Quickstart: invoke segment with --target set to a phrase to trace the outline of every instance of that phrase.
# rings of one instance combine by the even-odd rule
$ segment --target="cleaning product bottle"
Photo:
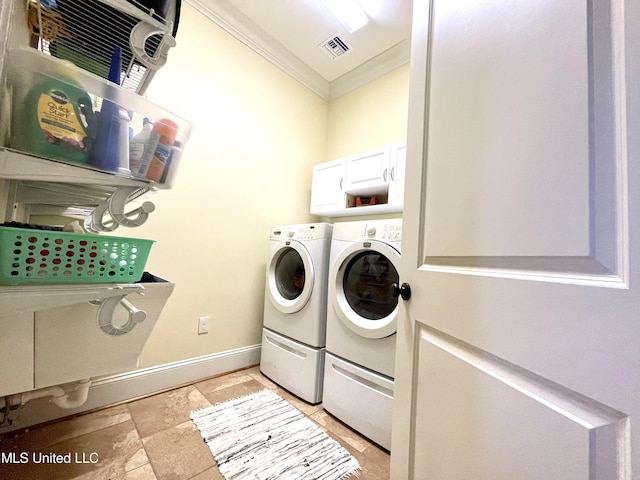
[[[144,118],[143,123],[143,127],[141,131],[132,137],[129,143],[129,167],[133,176],[140,176],[144,177],[144,175],[139,175],[140,164],[145,150],[145,148],[150,136],[153,124],[148,118]]]
[[[172,188],[174,183],[175,178],[182,154],[182,141],[175,140],[173,144],[168,162],[165,166],[162,178],[160,183],[164,185],[168,188]]]
[[[119,165],[119,154],[120,150],[119,143],[121,127],[121,121],[117,105],[104,99],[102,111],[97,115],[98,119],[98,125],[97,134],[91,151],[89,155],[89,163],[96,168],[110,172],[117,172]],[[109,108],[105,104],[110,103]]]
[[[95,167],[102,170],[112,172],[117,172],[120,165],[120,159],[121,127],[122,119],[120,115],[120,106],[112,99],[104,98],[102,104],[101,110],[97,118],[97,131],[89,157],[90,164]],[[120,86],[121,56],[121,47],[115,46],[111,62],[108,81]]]
[[[174,122],[168,119],[162,119],[157,121],[154,125],[141,162],[138,172],[140,175],[156,182],[160,182],[166,165],[171,154],[173,143],[175,140],[178,130],[178,125]]]
[[[118,172],[121,175],[130,175],[131,173],[129,166],[129,137],[130,129],[129,125],[130,119],[128,111],[121,107],[119,111],[120,121],[119,148],[120,146]]]
[[[96,122],[90,96],[70,79],[60,79],[48,77],[33,86],[27,95],[25,105],[16,111],[17,121],[13,125],[11,144],[14,148],[52,158],[84,164],[88,162],[87,155],[91,148],[93,133]]]

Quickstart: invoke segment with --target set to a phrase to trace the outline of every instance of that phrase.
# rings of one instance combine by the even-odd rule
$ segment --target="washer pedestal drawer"
[[[382,376],[343,360],[327,352],[325,358],[323,400],[323,408],[342,421],[387,450],[391,449],[391,432],[394,382],[387,377]]]
[[[284,388],[302,399],[312,404],[316,404],[322,402],[322,386],[325,348],[314,348],[292,340],[270,330],[263,328],[260,370],[265,375]]]

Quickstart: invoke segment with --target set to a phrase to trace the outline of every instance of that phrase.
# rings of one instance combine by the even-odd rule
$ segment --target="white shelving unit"
[[[117,187],[122,186],[139,186],[147,189],[151,188],[148,182],[100,171],[43,158],[27,154],[7,148],[0,147],[0,178],[8,180],[43,181],[67,183],[74,185],[97,185]]]
[[[79,214],[87,214],[104,202],[120,188],[135,188],[139,198],[154,188],[147,182],[54,161],[29,155],[9,149],[0,147],[0,184],[4,193],[0,198],[0,207],[3,199],[6,204],[0,212],[0,217],[3,221],[22,220],[15,217],[22,217],[39,214],[75,216],[67,211],[69,207],[77,208]]]
[[[0,362],[20,366],[0,378],[0,397],[47,386],[135,368],[139,352],[142,347],[173,288],[172,282],[156,277],[153,284],[95,283],[0,286],[0,326],[3,332],[0,342]],[[81,219],[95,211],[100,212],[108,201],[110,214],[114,205],[129,210],[159,187],[155,183],[44,158],[0,146],[0,223],[13,221],[29,223],[34,215],[62,215]],[[91,15],[89,8],[109,8],[131,18],[136,30],[133,35],[155,37],[157,58],[152,58],[152,52],[145,52],[123,65],[123,77],[129,80],[134,71],[143,73],[117,97],[127,109],[154,118],[163,118],[165,111],[135,94],[143,92],[156,69],[164,65],[162,55],[172,46],[175,10],[161,20],[151,11],[145,11],[127,0],[59,0],[57,4],[63,20],[70,29],[74,22],[70,14],[84,20],[88,28],[82,34],[94,35],[91,42],[84,42],[79,31],[74,30],[75,39],[87,44],[100,44],[106,35],[99,33],[95,23],[112,19],[107,28],[122,28],[115,16],[97,17]],[[7,53],[16,47],[37,46],[45,52],[57,41],[59,59],[64,36],[42,38],[33,43],[33,24],[29,32],[28,11],[23,0],[11,0],[0,5],[0,80],[8,79]],[[125,309],[119,308],[119,315],[129,312],[131,325],[129,331],[116,325],[114,331],[107,332],[108,324],[102,324],[102,312],[114,315],[116,303],[123,302],[128,294],[131,301]],[[9,146],[7,134],[12,116],[6,111],[8,104],[6,85],[0,85],[0,141]],[[92,90],[87,87],[90,92],[106,99],[97,88]],[[40,0],[30,2],[39,10],[42,6]],[[75,339],[75,343],[70,351],[67,339]],[[135,293],[147,293],[143,298]],[[8,419],[0,415],[0,422]],[[143,312],[147,320],[139,317]],[[65,47],[72,47],[70,40]]]
[[[135,367],[137,363],[137,350],[131,346],[150,330],[173,287],[171,282],[161,286],[163,298],[154,290],[155,299],[134,295],[146,291],[142,283],[81,284],[0,286],[0,323],[3,333],[0,343],[0,361],[21,365],[9,374],[0,377],[0,395],[9,395],[57,384]],[[28,222],[32,215],[42,213],[64,213],[70,208],[88,212],[102,204],[121,188],[132,189],[142,195],[151,189],[148,183],[28,155],[0,147],[0,220]],[[152,323],[148,317],[143,325],[117,344],[117,351],[128,351],[128,355],[105,359],[104,355],[94,357],[89,353],[104,334],[95,324],[96,305],[102,302],[113,302],[113,306],[129,295],[137,307],[146,309],[145,316],[156,315]],[[73,359],[58,360],[60,354],[69,351],[66,344],[59,339],[70,339],[79,334],[83,341],[70,343],[77,351]],[[45,325],[60,333],[54,336],[42,333]],[[76,308],[65,314],[51,313],[51,318],[46,317],[47,312],[58,312],[65,308]],[[43,352],[55,359],[43,358]],[[79,333],[80,326],[86,330]]]
[[[128,188],[135,187],[141,197],[151,189],[149,183],[28,155],[0,147],[0,206],[4,207],[0,212],[2,222],[13,221],[28,222],[30,217],[35,214],[67,214],[69,208],[75,208],[79,212],[88,212],[105,201],[121,187]],[[140,286],[105,284],[77,285],[0,286],[0,316],[7,314],[78,303],[90,299],[105,298],[111,291],[131,288],[140,290]]]
[[[9,374],[0,377],[0,396],[8,395],[136,368],[141,345],[148,336],[173,289],[173,283],[162,279],[157,283],[97,283],[0,286],[0,326],[4,333],[0,341],[0,362],[21,365]],[[28,155],[0,147],[0,220],[28,222],[33,214],[68,214],[69,209],[76,211],[80,217],[103,204],[121,189],[134,192],[131,198],[140,197],[152,190],[153,186],[146,182]],[[118,307],[118,324],[113,324],[116,314],[116,307],[127,301],[132,313],[137,312],[144,314],[143,323],[130,323],[131,332],[121,336],[118,331],[125,309]],[[108,328],[114,328],[117,343],[104,340],[103,322]],[[1,421],[7,421],[6,413]]]

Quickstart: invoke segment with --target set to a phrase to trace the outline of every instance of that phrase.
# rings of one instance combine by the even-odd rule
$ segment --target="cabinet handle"
[[[387,180],[387,170],[388,170],[386,167],[383,173],[383,178],[386,183]]]
[[[341,178],[339,182],[339,186],[342,191],[343,185],[343,178]]]
[[[392,167],[390,173],[390,178],[393,182],[394,178],[394,173],[395,167]]]

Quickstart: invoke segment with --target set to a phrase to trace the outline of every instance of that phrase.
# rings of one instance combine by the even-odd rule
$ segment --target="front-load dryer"
[[[261,371],[275,382],[301,398],[311,403],[319,403],[322,399],[322,388],[326,331],[327,286],[328,266],[332,225],[327,223],[276,226],[271,230],[266,267],[266,275],[261,362]]]
[[[397,287],[399,283],[398,271],[401,253],[402,219],[388,219],[338,223],[334,225],[329,264],[326,349],[323,397],[323,407],[337,417],[386,449],[390,448],[397,317],[398,313]]]

